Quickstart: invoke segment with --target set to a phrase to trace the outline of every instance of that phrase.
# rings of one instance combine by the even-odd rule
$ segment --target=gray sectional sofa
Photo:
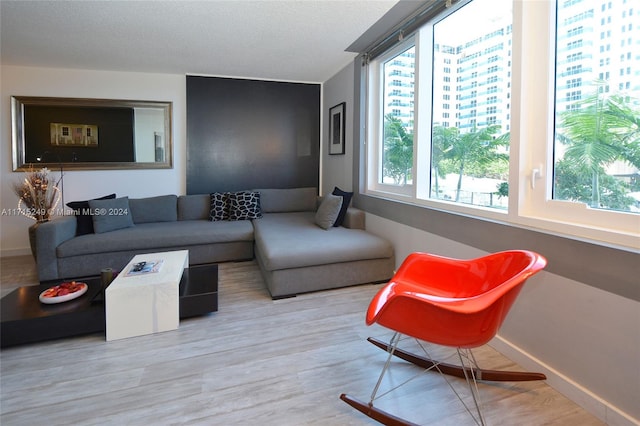
[[[175,196],[169,195],[139,199],[120,198],[102,201],[91,200],[91,212],[95,231],[77,236],[79,219],[75,216],[62,216],[41,225],[36,229],[36,257],[40,281],[96,275],[102,268],[109,267],[119,270],[136,254],[187,249],[191,265],[256,259],[272,297],[277,298],[292,296],[300,293],[387,280],[393,275],[395,264],[393,248],[389,242],[364,230],[364,212],[350,207],[346,210],[343,225],[326,229],[318,225],[319,207],[324,199],[317,197],[316,188],[295,188],[291,189],[259,189],[254,191],[260,194],[260,217],[252,220],[210,220],[211,194]]]

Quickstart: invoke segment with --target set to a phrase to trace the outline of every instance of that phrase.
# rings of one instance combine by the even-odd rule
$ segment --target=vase
[[[42,223],[46,222],[46,220],[44,221],[35,223],[28,228],[29,241],[31,252],[35,260],[37,261],[36,237],[36,233],[38,228]]]

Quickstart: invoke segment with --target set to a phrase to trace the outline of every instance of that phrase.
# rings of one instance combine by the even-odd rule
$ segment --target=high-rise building
[[[557,112],[579,108],[579,102],[599,89],[606,93],[619,93],[640,99],[640,4],[635,0],[558,0],[557,8],[556,83],[557,92],[556,107]],[[510,131],[512,31],[511,14],[506,12],[503,17],[484,23],[481,27],[484,31],[478,34],[478,28],[461,28],[457,43],[439,43],[439,39],[446,40],[447,36],[437,37],[438,23],[435,27],[432,118],[434,125],[458,128],[462,133],[492,125],[500,125],[502,133]],[[385,113],[400,119],[409,130],[413,130],[415,48],[411,48],[385,64]]]
[[[618,93],[624,95],[637,96],[640,92],[640,22],[636,6],[640,6],[635,0],[560,0],[558,4],[557,19],[557,55],[556,83],[557,95],[556,104],[557,112],[579,108],[578,102],[598,90],[604,93]]]
[[[393,58],[384,64],[384,73],[385,77],[384,86],[384,116],[390,115],[400,120],[408,131],[412,133],[414,126],[414,92],[415,70],[415,47],[411,47]]]

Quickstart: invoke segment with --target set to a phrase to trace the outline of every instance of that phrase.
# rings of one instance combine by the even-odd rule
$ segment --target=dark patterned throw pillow
[[[342,226],[346,215],[347,210],[350,204],[351,200],[353,196],[353,192],[348,192],[344,191],[337,187],[336,186],[331,194],[343,197],[343,200],[341,208],[337,218],[333,226],[335,227]]]
[[[210,193],[210,210],[209,221],[220,221],[229,219],[229,193],[225,192],[219,192],[215,193]]]
[[[240,191],[238,192],[229,193],[229,220],[244,220],[257,219],[262,217],[260,202],[260,193],[253,191]]]

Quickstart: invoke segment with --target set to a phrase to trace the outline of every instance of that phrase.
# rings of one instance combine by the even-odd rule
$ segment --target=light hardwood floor
[[[205,316],[182,321],[177,331],[108,342],[99,334],[9,348],[0,353],[1,425],[179,425],[365,425],[378,424],[338,400],[343,392],[367,401],[386,357],[385,353],[365,341],[369,335],[387,340],[392,333],[379,327],[365,327],[364,313],[369,302],[381,285],[367,285],[302,295],[295,298],[273,301],[269,297],[255,262],[220,264],[219,312]],[[480,384],[486,419],[489,425],[599,425],[603,424],[543,382]],[[428,425],[473,425],[473,421],[444,380],[436,373],[424,373],[398,390],[376,401],[376,405],[418,423]],[[19,285],[35,284],[37,280],[31,256],[1,259],[1,288],[3,296]],[[517,365],[486,345],[474,353],[484,368],[518,369]],[[420,370],[402,361],[394,361],[385,386],[401,382]],[[461,379],[451,379],[455,388],[464,389]],[[448,355],[449,349],[433,348],[433,353]]]

